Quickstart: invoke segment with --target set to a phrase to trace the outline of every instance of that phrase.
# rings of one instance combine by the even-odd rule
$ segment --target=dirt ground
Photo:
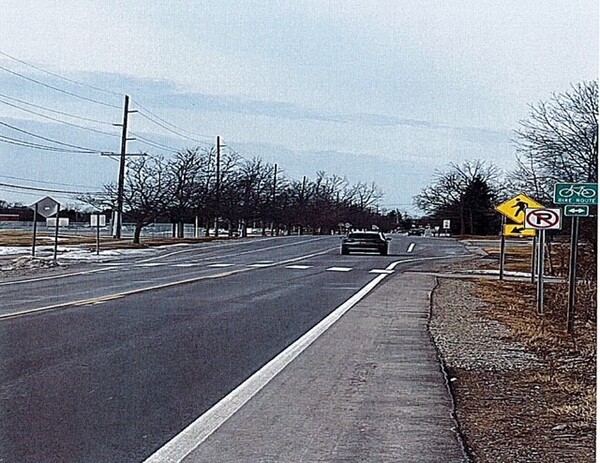
[[[570,463],[595,462],[596,394],[596,308],[596,283],[579,287],[574,331],[573,335],[566,335],[566,283],[546,284],[544,316],[536,315],[535,285],[528,281],[440,278],[432,299],[430,330],[447,370],[455,403],[457,421],[473,462],[480,463]],[[513,269],[527,268],[527,253],[523,253],[521,260],[514,254],[510,259]],[[490,268],[499,264],[488,258],[478,264],[483,268]]]

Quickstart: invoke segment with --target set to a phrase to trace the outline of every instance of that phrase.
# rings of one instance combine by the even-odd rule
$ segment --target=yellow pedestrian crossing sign
[[[544,208],[543,205],[523,194],[519,194],[495,207],[496,210],[517,224],[523,224],[525,221],[525,209],[535,209]]]
[[[511,237],[532,237],[536,235],[536,229],[526,229],[523,224],[508,224],[504,226],[503,232],[504,236]]]

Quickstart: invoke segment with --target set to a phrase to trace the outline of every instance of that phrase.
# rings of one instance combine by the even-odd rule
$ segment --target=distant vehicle
[[[424,229],[420,228],[413,228],[408,231],[408,236],[420,236],[424,235]]]
[[[341,255],[347,255],[352,251],[358,251],[362,252],[369,251],[375,251],[384,256],[388,254],[388,243],[392,238],[386,238],[384,234],[380,232],[350,232],[347,236],[342,239],[341,248]]]

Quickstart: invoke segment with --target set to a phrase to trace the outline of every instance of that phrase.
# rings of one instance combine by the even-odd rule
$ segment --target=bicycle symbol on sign
[[[558,191],[558,195],[563,198],[571,198],[573,195],[578,196],[585,198],[592,198],[596,196],[597,191],[584,185],[577,186],[572,184],[569,188],[562,189]]]

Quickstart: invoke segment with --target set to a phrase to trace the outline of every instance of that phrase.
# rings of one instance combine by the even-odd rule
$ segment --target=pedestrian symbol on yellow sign
[[[525,209],[532,209],[543,208],[543,205],[523,194],[520,194],[502,203],[495,208],[496,210],[517,224],[523,224],[525,221]]]

